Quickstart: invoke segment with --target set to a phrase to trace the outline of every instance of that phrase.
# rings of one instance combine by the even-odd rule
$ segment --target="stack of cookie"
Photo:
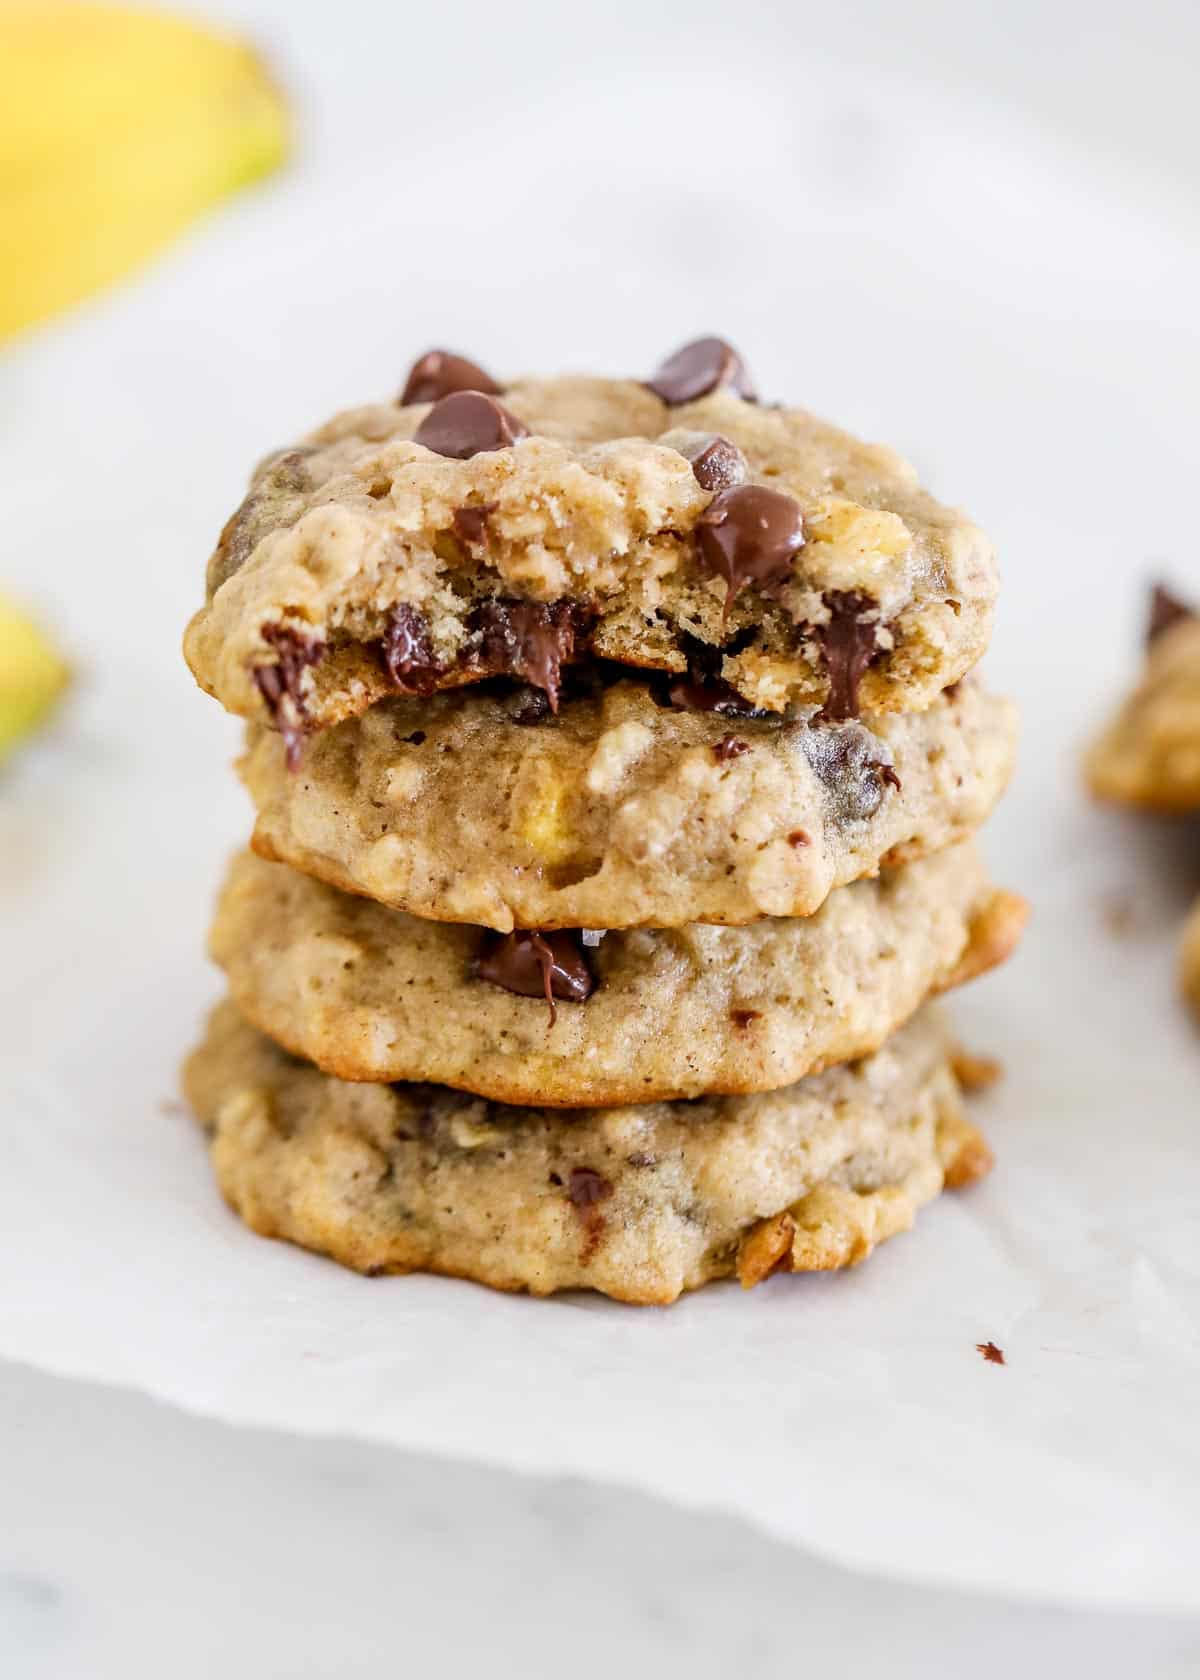
[[[1152,591],[1147,627],[1145,667],[1138,683],[1088,751],[1085,768],[1089,787],[1100,798],[1162,815],[1185,815],[1200,812],[1200,612],[1159,584]],[[1200,900],[1187,918],[1180,947],[1179,968],[1181,988],[1192,1008],[1200,1015]]]
[[[991,885],[971,838],[1004,788],[1013,760],[1015,715],[968,674],[988,643],[997,584],[992,552],[975,527],[922,492],[906,463],[796,410],[758,403],[740,357],[720,339],[686,345],[645,382],[570,377],[497,384],[480,366],[441,351],[419,359],[398,402],[351,410],[261,466],[210,561],[207,603],[189,626],[185,653],[200,684],[250,723],[241,772],[258,811],[252,850],[236,859],[218,907],[211,948],[230,986],[185,1074],[225,1196],[249,1224],[369,1272],[438,1271],[532,1293],[588,1286],[624,1300],[662,1303],[713,1278],[845,1266],[909,1224],[920,1203],[987,1170],[989,1151],[962,1113],[953,1042],[930,998],[1004,958],[1018,939],[1025,906]]]

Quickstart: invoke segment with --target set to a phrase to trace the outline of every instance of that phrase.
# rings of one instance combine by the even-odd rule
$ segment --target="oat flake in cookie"
[[[840,721],[864,711],[919,710],[972,666],[987,644],[998,582],[991,547],[971,522],[922,491],[911,468],[887,448],[864,444],[800,409],[760,405],[738,352],[716,338],[690,344],[641,381],[574,377],[501,381],[465,358],[440,350],[419,358],[399,402],[353,409],[262,464],[209,564],[207,599],[187,631],[185,651],[198,681],[232,711],[285,732],[295,760],[304,737],[397,692],[427,694],[505,674],[536,686],[554,710],[563,669],[602,660],[686,678],[697,655],[741,700],[766,711],[807,704]]]
[[[872,1052],[933,993],[968,980],[1009,956],[1024,925],[1025,905],[993,886],[970,843],[835,892],[811,919],[766,919],[743,929],[696,925],[673,930],[608,931],[587,945],[580,930],[500,935],[471,927],[416,919],[244,853],[234,862],[219,901],[210,947],[242,1015],[274,1040],[342,1079],[435,1081],[507,1103],[570,1106],[740,1093],[786,1085],[824,1066]]]
[[[1015,745],[1014,709],[970,679],[920,713],[893,714],[838,724],[801,717],[748,717],[667,702],[642,682],[622,681],[561,703],[558,712],[519,727],[523,697],[472,690],[387,702],[308,741],[300,771],[290,772],[278,733],[254,728],[240,770],[259,813],[253,846],[262,855],[415,915],[497,929],[675,927],[694,922],[732,923],[812,914],[835,887],[966,838],[985,819],[1009,779]]]
[[[249,1026],[225,1003],[185,1068],[185,1092],[210,1137],[214,1170],[225,1198],[253,1230],[327,1254],[362,1273],[433,1271],[535,1295],[582,1286],[631,1303],[662,1304],[713,1279],[736,1275],[746,1287],[779,1272],[835,1269],[864,1260],[878,1243],[909,1228],[921,1204],[988,1171],[987,1144],[966,1120],[948,1058],[953,1048],[937,1015],[925,1010],[872,1057],[764,1095],[569,1111],[493,1104],[433,1085],[344,1084],[291,1057]]]

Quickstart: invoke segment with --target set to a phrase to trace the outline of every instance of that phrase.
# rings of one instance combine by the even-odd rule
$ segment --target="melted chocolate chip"
[[[517,995],[531,997],[544,997],[549,1008],[550,1026],[556,1022],[556,1000],[584,1002],[594,989],[595,981],[575,930],[545,931],[518,931],[505,935],[487,935],[477,963],[477,972],[480,978]]]
[[[761,1012],[753,1009],[735,1009],[730,1011],[730,1018],[734,1025],[740,1028],[746,1028],[756,1020],[761,1018]]]
[[[800,737],[801,748],[809,764],[828,792],[837,816],[844,821],[866,820],[874,815],[881,805],[886,784],[899,785],[895,770],[879,758],[881,742],[860,725],[852,723],[840,729],[803,728]]]
[[[502,389],[481,367],[467,359],[450,352],[435,349],[425,353],[412,366],[399,401],[402,406],[419,403],[434,402],[447,395],[462,391],[475,391],[490,395],[500,395]]]
[[[599,1205],[613,1195],[613,1184],[601,1174],[589,1167],[578,1167],[571,1170],[567,1191],[570,1202],[581,1220],[585,1231],[585,1242],[580,1262],[587,1263],[594,1254],[604,1233],[605,1221]]]
[[[672,681],[666,690],[669,704],[680,709],[692,709],[712,712],[731,717],[752,718],[764,715],[730,685],[719,678],[706,681],[695,680],[689,675]]]
[[[739,487],[744,483],[747,471],[745,457],[735,444],[719,434],[698,435],[695,445],[687,445],[681,451],[691,463],[695,479],[701,487],[712,492],[718,492]]]
[[[825,721],[844,721],[859,715],[859,683],[878,652],[878,622],[864,616],[873,606],[867,597],[858,592],[832,591],[823,596],[830,613],[830,621],[815,632],[823,653],[830,686],[828,697],[820,715]]]
[[[1166,631],[1179,622],[1196,616],[1195,611],[1161,584],[1154,584],[1146,633],[1146,645],[1151,645]]]
[[[453,392],[439,400],[425,417],[414,436],[415,442],[444,457],[462,460],[470,459],[479,453],[506,449],[529,434],[523,423],[492,396],[473,390]]]
[[[389,677],[399,692],[426,697],[434,693],[444,670],[434,656],[426,618],[420,610],[408,603],[399,603],[393,608],[382,642],[382,654]]]
[[[791,578],[793,557],[805,543],[802,510],[794,498],[762,486],[742,486],[720,492],[699,517],[696,527],[700,565],[708,574],[723,577],[727,584],[725,613],[744,586],[751,582],[768,594],[777,590]]]
[[[718,763],[723,763],[740,756],[750,750],[749,743],[730,734],[726,734],[713,747],[713,754]]]
[[[797,829],[789,833],[786,838],[790,845],[798,849],[811,846],[811,837],[804,829]]]
[[[486,540],[488,518],[499,504],[493,502],[469,506],[463,506],[454,510],[451,521],[454,534],[462,542],[470,546],[482,546]]]
[[[304,735],[309,721],[302,689],[302,677],[305,670],[317,664],[324,655],[326,645],[319,638],[288,626],[276,624],[263,627],[262,638],[278,654],[277,664],[255,666],[252,673],[256,685],[284,742],[288,770],[298,770],[301,760]]]
[[[490,674],[516,676],[545,693],[551,710],[557,713],[563,666],[585,650],[595,612],[587,603],[567,597],[550,603],[502,600],[484,603],[471,617],[470,628],[478,634],[480,644],[472,657],[477,668]]]
[[[610,1197],[613,1192],[613,1185],[593,1168],[579,1167],[572,1170],[570,1177],[569,1195],[573,1205],[579,1208],[586,1208]]]
[[[755,401],[756,397],[748,372],[740,356],[727,342],[717,337],[702,337],[683,346],[661,363],[650,380],[644,383],[669,406],[677,406],[697,399],[722,386],[727,386],[745,400]]]

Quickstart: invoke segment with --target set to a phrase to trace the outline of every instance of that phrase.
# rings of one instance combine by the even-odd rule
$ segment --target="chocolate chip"
[[[686,676],[672,678],[666,687],[666,703],[678,708],[711,711],[725,716],[751,718],[766,715],[721,678],[720,674],[725,654],[740,651],[743,639],[752,640],[755,633],[753,629],[738,634],[722,648],[684,633],[680,637],[680,644],[688,662]]]
[[[801,727],[800,746],[809,764],[828,792],[837,814],[844,821],[866,820],[874,815],[883,801],[885,785],[899,783],[895,771],[879,757],[881,742],[859,724],[851,723],[842,728]]]
[[[519,726],[527,727],[536,725],[552,714],[548,696],[541,690],[525,686],[520,692],[520,700],[512,714],[512,721]]]
[[[475,969],[479,977],[516,995],[546,998],[552,1027],[556,1020],[555,999],[579,1002],[586,1000],[594,988],[595,982],[575,930],[518,931],[505,935],[487,935]]]
[[[752,718],[764,715],[730,685],[722,680],[699,681],[687,676],[673,680],[668,686],[667,697],[670,705],[678,708],[708,711],[731,717]]]
[[[699,398],[722,386],[727,386],[745,400],[755,401],[756,397],[746,367],[738,353],[725,341],[716,337],[702,337],[683,346],[661,363],[650,380],[644,383],[669,406],[677,406]]]
[[[583,1224],[586,1239],[580,1261],[586,1264],[593,1256],[603,1235],[606,1224],[599,1205],[613,1195],[612,1183],[598,1172],[588,1167],[572,1168],[568,1184],[568,1198]]]
[[[882,783],[889,785],[897,791],[902,791],[902,782],[894,768],[890,765],[877,762],[874,766]]]
[[[466,545],[481,546],[486,540],[488,517],[499,505],[493,502],[469,506],[463,506],[454,510],[451,523],[455,536]]]
[[[426,697],[433,693],[444,670],[435,657],[432,649],[427,620],[421,611],[409,603],[398,603],[393,607],[382,642],[382,654],[389,677],[399,692]]]
[[[586,649],[595,612],[586,602],[565,597],[550,603],[499,600],[484,603],[471,617],[470,627],[479,637],[478,647],[472,656],[475,666],[489,674],[517,676],[546,694],[551,711],[557,713],[563,665]]]
[[[254,667],[252,674],[256,685],[284,742],[286,760],[289,770],[298,770],[301,760],[304,735],[309,722],[302,686],[302,677],[305,670],[317,664],[325,653],[325,644],[320,638],[290,626],[273,624],[262,627],[262,638],[277,653],[277,663]]]
[[[829,694],[820,715],[823,720],[844,721],[859,715],[859,686],[862,678],[878,652],[878,622],[865,616],[873,604],[860,592],[830,591],[822,598],[830,613],[829,622],[817,630],[816,635],[822,650],[829,682]]]
[[[412,366],[399,401],[402,406],[419,403],[434,402],[447,395],[463,391],[474,391],[498,396],[503,390],[481,367],[465,358],[450,352],[435,349],[425,353]]]
[[[726,734],[713,747],[713,754],[718,763],[726,762],[742,755],[750,750],[749,743],[730,734]]]
[[[422,745],[425,741],[427,737],[425,731],[419,729],[402,738],[403,742],[407,744]]]
[[[470,459],[479,453],[506,449],[529,434],[522,422],[493,397],[474,390],[454,392],[441,398],[428,413],[415,434],[415,442],[444,457],[462,460]]]
[[[725,613],[745,585],[751,583],[770,593],[788,581],[792,574],[792,560],[805,541],[802,510],[794,498],[762,486],[742,486],[720,492],[699,517],[696,527],[701,568],[711,575],[722,576],[727,584]]]
[[[748,1027],[756,1020],[761,1018],[761,1012],[753,1009],[735,1009],[730,1011],[730,1018],[734,1025],[740,1028]]]
[[[799,849],[811,845],[811,837],[804,829],[797,829],[789,833],[786,838],[790,845]]]
[[[1195,611],[1161,584],[1155,584],[1152,591],[1151,602],[1146,634],[1147,646],[1151,645],[1166,631],[1179,622],[1196,616]]]
[[[702,488],[714,492],[736,488],[744,484],[747,471],[745,458],[739,448],[729,440],[717,434],[699,434],[694,445],[686,445],[680,450],[691,463],[694,476]]]
[[[614,1187],[605,1177],[593,1169],[585,1167],[576,1167],[570,1174],[569,1195],[574,1206],[581,1208],[590,1207],[612,1195]]]

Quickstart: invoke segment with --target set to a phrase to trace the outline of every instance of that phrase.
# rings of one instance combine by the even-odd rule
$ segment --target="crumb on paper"
[[[1129,938],[1136,930],[1137,922],[1134,900],[1129,894],[1122,892],[1115,892],[1105,895],[1100,902],[1100,912],[1102,920],[1107,930],[1114,938]]]
[[[1003,1350],[993,1342],[989,1341],[976,1344],[977,1351],[982,1355],[983,1359],[987,1362],[999,1365],[1006,1365],[1006,1360]]]
[[[980,1092],[989,1088],[1003,1078],[1004,1066],[997,1058],[969,1053],[960,1047],[951,1056],[951,1066],[954,1076],[964,1091],[969,1093]]]

